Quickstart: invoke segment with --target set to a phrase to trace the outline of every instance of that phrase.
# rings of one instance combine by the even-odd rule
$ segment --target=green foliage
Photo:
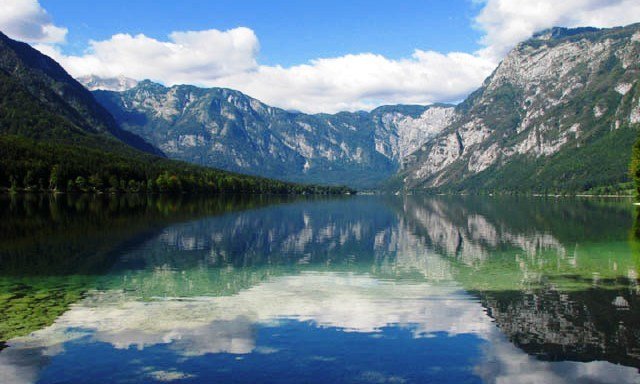
[[[637,63],[625,58],[625,53],[637,55],[639,46],[628,41],[640,29],[639,25],[605,30],[585,29],[572,30],[554,29],[543,33],[552,35],[551,40],[530,40],[520,45],[515,52],[525,63],[534,48],[543,53],[559,44],[585,40],[610,42],[611,48],[600,55],[596,65],[587,61],[573,60],[569,57],[559,58],[554,66],[566,65],[567,72],[558,83],[512,84],[500,78],[489,77],[481,88],[456,107],[462,117],[445,131],[446,134],[458,133],[472,127],[485,126],[488,133],[479,142],[474,141],[461,151],[462,156],[438,173],[429,174],[413,183],[409,188],[436,193],[469,193],[630,194],[629,163],[631,159],[631,148],[636,140],[640,126],[631,119],[640,100],[640,86],[637,81],[640,68]],[[437,142],[424,145],[422,151],[414,153],[403,176],[420,166],[436,148]],[[470,164],[484,154],[494,156],[490,166],[479,171]],[[637,174],[640,160],[633,161],[631,174]],[[624,84],[633,85],[622,93],[619,87]],[[439,187],[431,187],[436,179]],[[527,124],[520,124],[526,115]],[[398,182],[388,184],[397,188]],[[465,140],[459,140],[462,149]]]
[[[635,129],[625,127],[604,135],[589,145],[567,148],[548,158],[520,156],[505,165],[491,167],[485,171],[467,179],[459,185],[464,189],[469,191],[516,192],[561,193],[566,192],[571,193],[605,191],[622,194],[624,190],[615,186],[628,182],[627,172],[631,149],[627,144],[633,141],[637,134]],[[612,152],[611,148],[620,148]]]
[[[345,188],[329,188],[299,185],[229,173],[168,160],[136,150],[123,143],[107,133],[87,130],[68,117],[73,111],[60,112],[62,107],[58,108],[37,98],[15,77],[0,70],[0,190],[42,190],[74,192],[196,192],[217,193],[222,192],[245,193],[339,193],[350,192]]]
[[[34,182],[40,179],[49,181],[48,185],[42,187],[50,190],[72,192],[135,192],[188,193],[255,193],[298,194],[338,194],[354,192],[346,187],[327,187],[296,184],[220,171],[156,157],[135,151],[120,153],[109,152],[72,144],[53,144],[13,135],[0,136],[0,188],[18,190],[35,190],[39,188]]]
[[[635,188],[636,196],[640,196],[640,137],[635,143],[632,149],[632,153],[630,165],[630,173],[633,180],[635,184]]]

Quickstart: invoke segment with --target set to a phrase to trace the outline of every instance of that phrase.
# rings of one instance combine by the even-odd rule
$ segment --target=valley
[[[629,187],[628,168],[640,121],[640,62],[640,24],[608,29],[584,28],[572,29],[556,28],[541,32],[514,48],[479,89],[457,105],[400,105],[379,107],[371,111],[345,112],[334,114],[307,114],[271,107],[238,91],[221,88],[202,88],[186,85],[165,86],[149,81],[135,82],[115,78],[106,82],[93,78],[89,84],[97,100],[112,114],[123,129],[142,137],[169,157],[205,166],[296,182],[336,185],[346,183],[353,188],[438,192],[498,192],[573,193],[597,190],[615,192]]]

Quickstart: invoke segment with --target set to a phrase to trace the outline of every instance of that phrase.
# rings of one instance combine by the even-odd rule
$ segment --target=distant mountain
[[[374,187],[397,172],[402,159],[444,128],[452,117],[453,107],[447,105],[425,106],[389,106],[379,108],[369,113],[363,112],[312,115],[287,111],[266,105],[238,91],[220,88],[205,89],[186,85],[167,87],[148,81],[142,81],[135,87],[123,92],[95,91],[94,95],[113,115],[123,128],[143,137],[170,157],[197,164],[268,177],[280,178],[291,181],[333,184],[347,184],[357,187]]]
[[[78,81],[91,91],[98,90],[123,91],[130,89],[134,87],[138,84],[137,80],[121,76],[113,78],[105,78],[93,75],[76,78]]]
[[[640,120],[640,24],[609,29],[585,28],[553,28],[538,33],[512,50],[481,87],[455,108],[447,105],[421,106],[384,106],[369,112],[348,112],[311,115],[274,108],[236,91],[218,88],[205,89],[183,85],[168,88],[146,80],[123,92],[95,91],[94,95],[115,117],[121,127],[144,138],[172,158],[223,169],[288,180],[332,184],[346,183],[358,187],[387,187],[398,189],[452,192],[469,191],[528,191],[547,192],[601,190],[605,188],[628,188],[630,179],[628,173],[631,148],[637,137]]]
[[[555,28],[541,32],[514,48],[481,87],[456,108],[451,124],[405,159],[396,187],[436,191],[475,191],[479,190],[536,191],[580,191],[627,182],[631,148],[637,137],[640,116],[640,23],[629,26],[609,29],[581,28],[577,29]]]
[[[99,104],[88,90],[66,73],[58,63],[27,45],[10,39],[0,33],[0,191],[8,189],[72,191],[172,192],[295,193],[334,193],[346,191],[339,188],[326,188],[298,185],[226,172],[166,159],[161,152],[133,133],[120,129],[112,115]]]

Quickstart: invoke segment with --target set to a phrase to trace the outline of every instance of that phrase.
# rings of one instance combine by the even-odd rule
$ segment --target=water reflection
[[[36,201],[37,211],[24,202],[11,202],[8,208],[17,230],[3,238],[0,311],[15,314],[1,325],[10,346],[0,353],[0,382],[124,381],[136,376],[138,381],[357,382],[639,382],[640,350],[636,241],[630,236],[633,216],[629,201],[559,200],[512,198],[359,197],[333,200],[194,200],[124,203],[125,209],[107,209],[124,204],[101,199],[89,211],[64,205],[55,216],[51,201]],[[64,267],[49,272],[28,265],[56,265],[59,259]],[[44,233],[30,242],[20,237],[29,230]],[[94,257],[103,262],[89,264],[82,262]],[[61,250],[69,238],[74,248]]]

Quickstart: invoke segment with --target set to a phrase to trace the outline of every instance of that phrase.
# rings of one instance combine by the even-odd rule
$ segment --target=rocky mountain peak
[[[317,114],[293,113],[267,105],[238,91],[224,88],[202,88],[178,84],[169,88],[149,81],[142,81],[135,87],[122,92],[95,91],[95,95],[113,114],[124,128],[148,138],[170,157],[223,169],[302,182],[344,184],[360,187],[372,187],[390,177],[396,172],[403,157],[411,152],[446,126],[452,118],[454,107],[446,105],[429,106],[385,106],[370,112],[343,112],[336,114]]]
[[[85,76],[79,77],[76,79],[88,89],[92,91],[97,90],[124,91],[130,89],[134,87],[138,84],[137,80],[129,78],[122,76],[111,78],[107,78],[101,77],[94,75]]]
[[[588,27],[573,28],[557,27],[553,27],[536,33],[532,36],[532,40],[544,40],[561,39],[566,37],[573,36],[586,33],[591,33],[600,31],[600,28]]]
[[[375,187],[399,171],[405,188],[436,190],[587,190],[594,187],[626,182],[631,145],[637,137],[637,125],[640,121],[640,62],[640,23],[630,26],[606,29],[588,28],[554,28],[538,33],[512,50],[478,90],[457,106],[443,105],[422,106],[408,105],[384,106],[369,112],[343,112],[335,114],[316,114],[294,113],[266,105],[240,92],[222,88],[201,88],[183,85],[167,87],[147,81],[123,92],[95,91],[96,95],[126,129],[147,138],[173,158],[229,170],[305,182],[340,184],[347,182],[354,187]],[[611,147],[623,148],[612,157]]]
[[[511,190],[587,190],[599,185],[610,185],[626,181],[631,147],[636,138],[640,112],[640,96],[637,84],[640,73],[640,23],[621,28],[602,29],[588,28],[569,29],[555,28],[541,33],[514,48],[485,82],[483,86],[457,107],[454,122],[407,158],[403,174],[405,183],[410,188],[467,190],[486,189]],[[615,145],[621,150],[612,157],[610,148]]]

